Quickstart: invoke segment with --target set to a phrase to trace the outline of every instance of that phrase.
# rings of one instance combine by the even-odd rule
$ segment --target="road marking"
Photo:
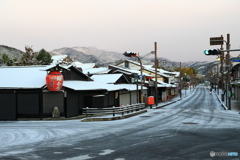
[[[72,149],[81,150],[85,148],[83,148],[74,148]]]
[[[95,157],[91,157],[87,154],[88,155],[83,155],[76,157],[68,158],[64,160],[85,160],[90,159]]]
[[[218,110],[214,110],[214,113],[220,113],[220,111]]]
[[[100,155],[105,155],[110,154],[116,150],[107,149],[102,151],[104,152],[99,154]]]
[[[181,124],[177,130],[175,134],[176,136],[179,130],[183,124]]]
[[[164,138],[176,136],[180,128],[181,128],[183,124],[181,124],[178,128],[175,134],[173,135],[163,136],[159,138]]]

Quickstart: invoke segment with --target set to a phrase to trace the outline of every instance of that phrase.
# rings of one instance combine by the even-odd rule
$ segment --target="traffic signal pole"
[[[231,99],[232,93],[230,72],[231,68],[230,57],[230,51],[240,51],[240,49],[230,49],[230,34],[227,34],[227,41],[224,40],[222,34],[221,37],[211,37],[210,40],[210,45],[221,45],[221,49],[220,50],[218,49],[208,50],[204,50],[204,54],[208,56],[211,55],[220,55],[221,65],[220,71],[222,74],[222,83],[221,87],[223,91],[224,89],[226,96],[226,105],[230,111],[231,109]],[[227,52],[225,59],[225,64],[226,68],[225,69],[223,68],[224,58],[224,52]],[[223,42],[227,43],[226,44],[226,50],[223,50]],[[226,71],[228,72],[224,75],[225,70]],[[225,77],[225,81],[224,79],[224,76],[227,76]],[[224,88],[224,83],[226,84]],[[222,96],[222,101],[223,99],[223,94]]]
[[[124,56],[129,57],[136,57],[139,61],[140,65],[141,79],[140,77],[141,83],[141,93],[140,102],[143,103],[143,72],[142,74],[143,70],[143,67],[141,59],[140,59],[138,55],[137,57],[137,53],[131,52],[127,52],[127,51],[123,53]],[[137,86],[138,88],[138,85]]]
[[[143,73],[142,69],[143,71],[143,66],[140,58],[138,57],[140,56],[133,56],[135,57],[139,60],[140,66],[141,82],[141,89],[140,93],[141,91],[140,98],[140,102],[143,103],[143,95],[144,97],[143,92]]]

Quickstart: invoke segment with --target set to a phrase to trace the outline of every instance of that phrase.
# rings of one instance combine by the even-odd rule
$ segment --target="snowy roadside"
[[[220,88],[219,91],[215,90],[217,91],[213,91],[213,92],[217,97],[219,101],[225,110],[228,110],[228,107],[226,103],[226,97],[224,94],[224,99],[222,102],[222,94],[224,93]],[[239,114],[240,110],[240,101],[235,99],[231,99],[231,111],[238,112]]]

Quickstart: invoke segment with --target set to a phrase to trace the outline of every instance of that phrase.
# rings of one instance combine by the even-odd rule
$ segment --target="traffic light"
[[[212,50],[204,50],[204,52],[203,53],[208,56],[209,55],[218,55],[222,52],[218,49],[214,49]]]
[[[137,56],[137,53],[131,52],[126,51],[126,52],[123,53],[124,56],[129,57],[133,57]]]

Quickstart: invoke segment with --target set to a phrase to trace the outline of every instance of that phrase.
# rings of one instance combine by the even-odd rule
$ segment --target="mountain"
[[[52,56],[53,55],[67,55],[74,59],[83,63],[95,63],[99,66],[106,66],[109,64],[114,64],[128,58],[122,55],[122,53],[107,51],[98,49],[95,47],[76,47],[68,48],[70,47],[66,47],[64,48],[56,49],[50,52]],[[212,68],[219,62],[197,61],[191,61],[189,62],[182,62],[182,67],[191,67],[196,69],[199,74],[208,74],[206,73]],[[164,58],[159,58],[159,65],[162,66],[167,69],[176,68],[180,67],[180,63],[178,62],[171,61]],[[156,61],[152,58],[148,58],[140,57],[144,65],[154,65],[154,61]],[[129,59],[134,60],[133,58],[129,58]]]
[[[2,57],[2,54],[7,54],[9,57],[10,58],[12,59],[16,57],[16,58],[20,58],[22,56],[21,51],[15,48],[9,47],[10,46],[0,45],[0,57]]]
[[[114,52],[107,51],[98,49],[95,47],[76,47],[68,48],[70,47],[66,47],[64,48],[56,49],[51,52],[49,52],[53,55],[67,55],[74,59],[79,61],[83,63],[95,63],[99,66],[105,66],[109,64],[115,64],[120,61],[125,59],[128,57],[124,57],[122,53]],[[206,62],[208,61],[200,62],[193,61],[191,62],[183,62],[182,65],[184,67],[191,67],[196,69],[199,74],[201,74],[206,73],[210,66],[210,68],[215,65],[211,65],[212,62]],[[171,61],[164,58],[159,58],[160,66],[164,66],[164,68],[178,68],[181,64],[178,62]],[[148,58],[140,57],[142,61],[143,64],[148,65],[154,65],[154,61],[156,61],[152,58]],[[129,58],[129,59],[134,60],[133,58]]]
[[[101,65],[113,63],[120,60],[124,59],[124,57],[121,53],[110,51],[100,50],[95,47],[76,47],[70,48],[66,47],[64,48],[56,49],[50,52],[52,56],[53,55],[67,55],[72,58],[83,63],[96,63],[97,65]]]
[[[55,49],[50,52],[52,56],[55,55],[67,55],[75,60],[79,61],[83,63],[94,63],[99,66],[107,66],[108,64],[112,64],[114,65],[119,62],[127,58],[121,53],[116,52],[112,51],[107,51],[99,49],[95,47],[63,47],[65,48]],[[191,67],[196,69],[199,74],[207,74],[212,68],[216,66],[218,62],[210,62],[204,61],[200,62],[194,61],[190,61],[192,62],[182,62],[182,67]],[[21,51],[12,47],[4,46],[5,45],[0,45],[0,60],[2,54],[6,54],[11,58],[15,58],[13,57],[20,58],[21,56]],[[178,62],[171,61],[164,58],[159,58],[160,66],[164,66],[165,69],[178,68],[181,64]],[[145,65],[154,65],[154,59],[152,58],[145,58],[141,57],[142,63]],[[134,59],[132,58],[128,58],[132,60]]]
[[[186,62],[182,62],[181,65],[182,67],[195,68],[198,74],[202,74],[204,75],[208,73],[212,68],[216,67],[216,66],[219,62],[214,61],[216,62],[200,61],[190,61]],[[165,68],[163,69],[169,70],[175,68],[179,68],[180,66],[180,62],[171,61],[165,58],[161,58],[163,57],[159,58],[158,57],[159,65],[159,66]],[[147,61],[145,58],[143,61],[144,63],[142,64],[151,64],[153,65],[155,60],[151,58],[150,61]],[[220,67],[220,66],[221,65],[217,66]]]
[[[217,66],[217,64],[219,64],[219,62],[218,61],[210,62],[206,61],[200,62],[196,62],[196,61],[194,62],[184,62],[181,64],[185,67],[190,67],[195,68],[198,73],[204,75],[205,75],[211,70]],[[220,66],[220,65],[218,66],[219,68]]]

